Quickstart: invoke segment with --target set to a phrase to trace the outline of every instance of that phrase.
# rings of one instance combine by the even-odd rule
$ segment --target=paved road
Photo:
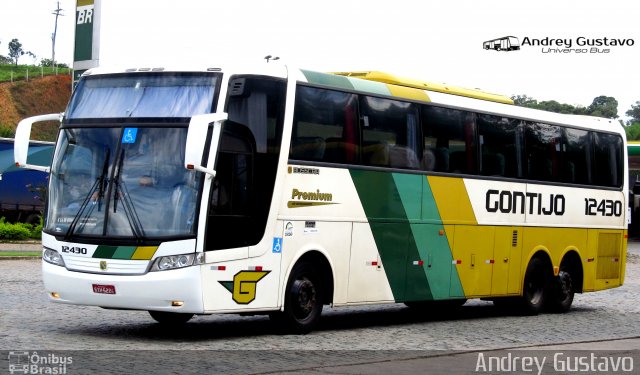
[[[569,314],[545,314],[533,317],[508,316],[485,301],[471,301],[457,312],[446,315],[419,315],[399,304],[378,306],[326,309],[320,328],[306,336],[278,335],[266,317],[242,317],[234,315],[198,316],[183,328],[170,330],[153,323],[145,312],[104,310],[99,308],[60,305],[47,302],[40,277],[40,260],[0,260],[0,352],[0,372],[8,368],[8,351],[37,351],[41,354],[74,355],[74,365],[83,371],[67,373],[138,373],[146,371],[198,373],[205,367],[212,373],[236,374],[241,373],[342,373],[346,374],[387,373],[393,368],[395,374],[412,373],[429,368],[429,373],[451,372],[452,365],[463,373],[473,373],[480,353],[507,353],[503,349],[541,347],[548,345],[581,342],[597,342],[581,347],[565,346],[566,350],[574,348],[596,350],[598,342],[619,354],[631,351],[640,369],[640,256],[633,249],[630,253],[625,286],[607,291],[578,295]],[[610,341],[623,338],[636,338],[624,341]],[[622,343],[617,350],[614,343]]]

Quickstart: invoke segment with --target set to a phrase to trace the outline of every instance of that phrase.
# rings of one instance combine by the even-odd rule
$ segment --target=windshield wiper
[[[76,227],[78,223],[82,217],[89,217],[95,208],[95,204],[92,204],[86,215],[83,215],[89,203],[92,199],[94,193],[98,190],[101,180],[100,178],[97,178],[87,195],[85,197],[78,211],[68,229],[64,237],[64,241],[69,241],[71,236],[75,231]],[[86,225],[86,221],[82,224],[82,229]]]
[[[90,209],[87,212],[86,217],[90,217],[95,207],[95,202],[98,206],[98,212],[101,212],[101,205],[104,194],[104,187],[107,182],[106,176],[108,169],[110,153],[110,148],[107,148],[105,158],[101,175],[98,177],[88,193],[85,197],[79,209],[65,235],[64,239],[68,241],[74,232],[78,223],[83,216],[85,210],[90,201],[94,200],[94,204],[92,204]],[[97,203],[94,199],[94,195],[97,191],[97,195]],[[86,221],[82,224],[82,229],[86,225]]]
[[[133,235],[139,241],[145,238],[145,233],[142,224],[136,211],[133,202],[132,203],[126,184],[121,179],[121,174],[124,157],[124,149],[122,149],[117,161],[117,167],[114,179],[115,190],[114,195],[114,208],[113,213],[117,213],[117,208],[118,200],[122,197],[123,209]]]
[[[100,212],[102,203],[104,196],[105,191],[105,187],[108,183],[108,179],[106,178],[108,171],[109,162],[110,156],[110,148],[107,148],[105,159],[99,183],[98,200],[98,212]]]

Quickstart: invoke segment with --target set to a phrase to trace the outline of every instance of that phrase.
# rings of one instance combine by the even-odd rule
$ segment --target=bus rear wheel
[[[557,277],[555,277],[550,289],[548,302],[549,308],[552,312],[563,313],[568,311],[571,307],[574,297],[574,292],[572,279],[571,275],[568,271],[561,269]]]
[[[184,324],[192,318],[194,314],[190,313],[178,313],[159,311],[149,311],[150,316],[160,324],[171,325],[179,325]]]
[[[304,262],[296,265],[293,270],[289,279],[286,290],[284,311],[272,313],[270,317],[274,321],[283,329],[288,332],[300,334],[310,333],[317,324],[319,320],[323,306],[322,286],[319,277],[312,266],[308,263]]]

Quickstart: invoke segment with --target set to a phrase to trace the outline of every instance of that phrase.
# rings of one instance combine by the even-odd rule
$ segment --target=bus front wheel
[[[159,311],[149,311],[150,316],[160,324],[173,325],[178,325],[183,324],[187,322],[192,318],[194,314],[190,313],[178,313]]]
[[[302,334],[310,333],[317,324],[319,320],[323,306],[323,300],[321,279],[311,264],[304,262],[296,265],[292,271],[291,275],[287,284],[284,311],[272,313],[270,317],[287,332]]]

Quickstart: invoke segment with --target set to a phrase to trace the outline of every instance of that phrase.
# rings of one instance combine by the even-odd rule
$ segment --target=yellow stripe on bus
[[[137,247],[136,251],[134,253],[131,258],[133,260],[150,260],[153,256],[159,247],[155,246],[139,246],[141,247]]]
[[[429,102],[431,101],[429,97],[425,91],[413,88],[400,86],[389,84],[386,85],[390,92],[393,96],[408,99]]]
[[[477,221],[465,186],[462,178],[439,177],[435,176],[427,176],[428,181],[432,191],[443,224],[464,224],[477,225]]]

